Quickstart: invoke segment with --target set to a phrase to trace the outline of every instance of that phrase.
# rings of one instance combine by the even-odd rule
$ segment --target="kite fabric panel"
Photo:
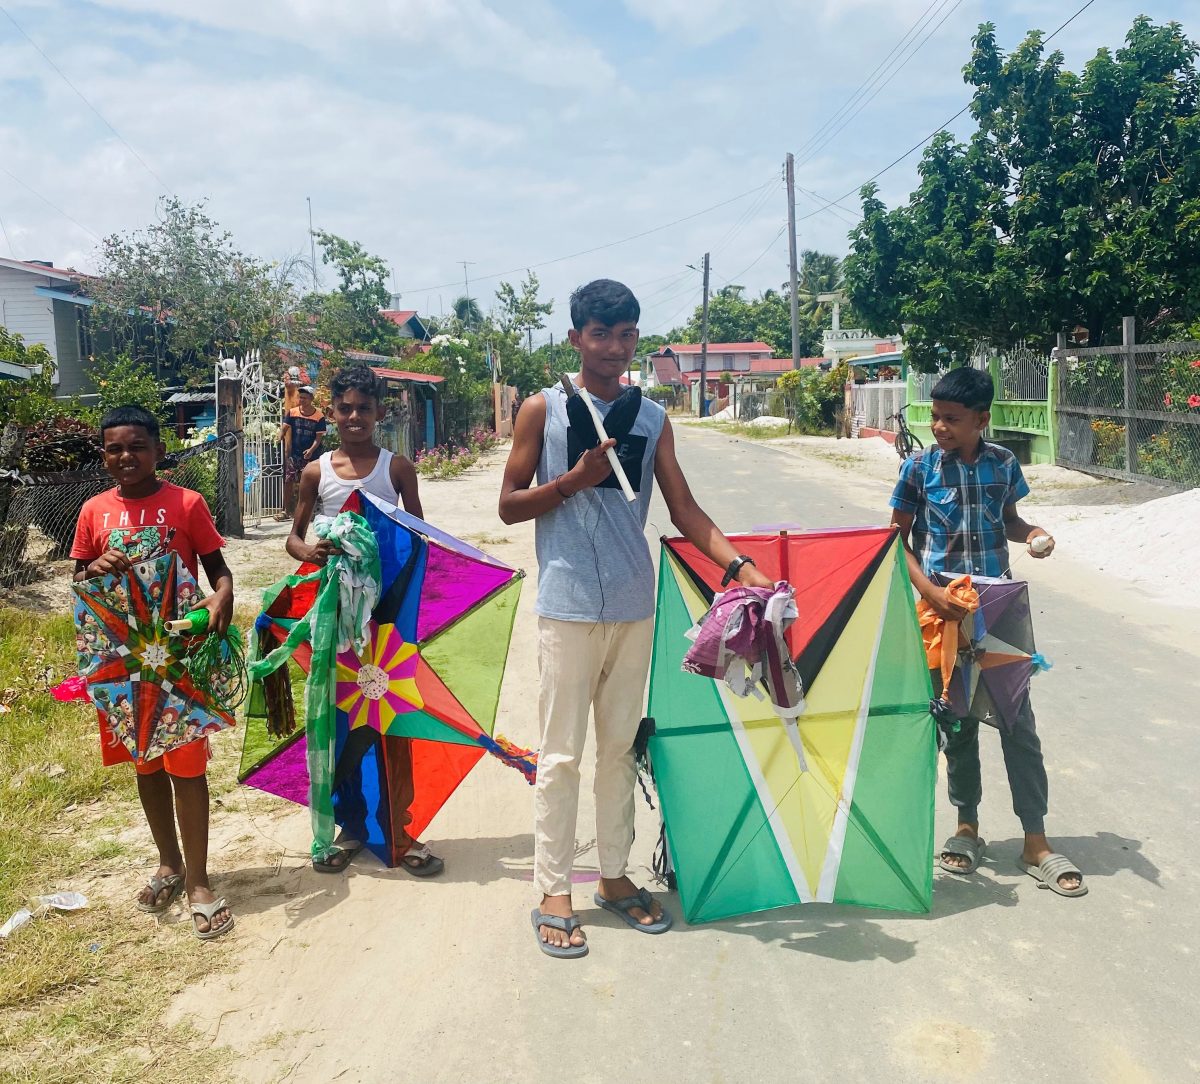
[[[331,802],[334,819],[347,835],[361,841],[387,865],[394,867],[485,752],[520,770],[531,783],[536,770],[536,756],[492,734],[523,574],[371,494],[354,494],[345,507],[366,525],[377,542],[381,588],[362,651],[340,650],[329,661],[329,699],[333,710]],[[266,655],[274,645],[291,642],[293,669],[281,666],[263,680],[251,700],[239,779],[253,787],[310,806],[314,797],[311,745],[316,739],[307,702],[304,720],[288,719],[292,679],[308,671],[308,686],[318,659],[310,644],[293,634],[321,598],[322,580],[338,573],[306,567],[265,592],[266,606],[256,625]]]
[[[203,597],[195,579],[173,552],[134,564],[127,573],[84,580],[73,585],[77,651],[80,675],[86,680],[88,697],[97,709],[106,764],[125,757],[110,757],[109,749],[122,745],[136,763],[146,763],[181,745],[234,726],[234,718],[218,699],[224,690],[223,675],[216,670],[201,682],[185,665],[184,654],[200,637],[168,635],[164,624],[194,610]]]
[[[803,756],[798,752],[769,699],[735,695],[724,683],[681,671],[689,629],[711,606],[724,571],[683,539],[663,539],[648,710],[655,723],[649,749],[684,914],[692,924],[799,903],[830,902],[916,912],[931,908],[934,793],[937,748],[930,704],[932,691],[902,548],[895,530],[868,528],[732,536],[737,551],[751,556],[764,576],[793,585],[798,614],[785,638],[802,679],[806,708],[797,721]]]
[[[951,710],[956,717],[972,719],[1011,733],[1034,674],[1050,668],[1050,664],[1036,651],[1027,582],[973,575],[969,581],[978,594],[978,607],[960,624],[960,646],[946,695]],[[952,578],[937,572],[934,580],[945,587]]]

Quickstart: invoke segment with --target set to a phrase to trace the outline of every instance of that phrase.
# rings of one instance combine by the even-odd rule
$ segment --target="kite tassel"
[[[486,751],[507,765],[521,772],[531,786],[535,784],[537,771],[537,753],[516,745],[501,735],[493,737],[483,734],[477,739]]]
[[[675,891],[677,887],[677,878],[671,861],[665,826],[665,822],[661,825],[659,837],[654,850],[652,860],[652,872],[657,883],[661,884],[670,891]]]
[[[1034,674],[1045,672],[1053,668],[1053,663],[1038,651],[1031,656],[1031,661]]]

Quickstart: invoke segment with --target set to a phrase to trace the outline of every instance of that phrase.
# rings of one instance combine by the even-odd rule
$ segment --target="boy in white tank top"
[[[360,488],[402,507],[411,514],[423,519],[416,471],[412,460],[379,447],[374,440],[375,428],[382,414],[383,381],[366,365],[341,368],[330,381],[333,411],[341,446],[307,465],[301,474],[296,512],[286,546],[288,554],[298,561],[323,566],[336,547],[325,539],[307,543],[305,536],[315,513],[331,518],[338,513],[352,492]],[[443,861],[414,839],[401,860],[403,868],[414,876],[434,876],[444,869]],[[363,844],[346,836],[344,831],[335,842],[335,851],[312,861],[318,872],[339,872],[345,868]],[[411,759],[406,765],[410,783],[404,790],[411,794]]]

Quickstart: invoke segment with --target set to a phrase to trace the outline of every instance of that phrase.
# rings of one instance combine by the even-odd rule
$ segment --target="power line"
[[[735,275],[733,281],[734,283],[760,262],[775,244],[787,231],[787,224],[785,223],[774,236],[768,244],[752,262]]]
[[[811,200],[821,205],[821,209],[830,212],[851,225],[856,225],[861,216],[855,211],[840,204],[829,200],[813,191],[796,186],[796,190]]]
[[[869,95],[862,99],[841,121],[837,126],[825,134],[804,156],[797,164],[802,165],[814,159],[816,155],[843,131],[899,73],[937,32],[961,5],[962,0],[954,0],[953,4],[937,24],[930,29],[921,40],[910,45],[906,55],[888,70],[885,77],[879,80]],[[941,8],[934,12],[934,18],[941,12]],[[950,0],[942,0],[943,5]]]
[[[837,204],[859,192],[863,186],[871,183],[889,171],[914,152],[934,138],[956,120],[970,109],[972,103],[968,102],[944,123],[874,174],[827,204]],[[1065,29],[1093,4],[1096,0],[1088,0],[1062,24],[1042,41],[1043,46]],[[825,211],[828,207],[823,207],[802,217],[796,220],[803,221]]]
[[[702,216],[720,208],[760,192],[764,187],[776,182],[773,178],[764,185],[760,185],[700,210],[630,236],[543,261],[523,263],[514,268],[485,275],[476,276],[475,282],[485,281],[517,273],[521,271],[548,266],[621,245],[648,236]],[[456,286],[458,282],[451,282],[417,288],[406,287],[403,292],[410,293],[426,292]]]
[[[695,299],[697,292],[702,293],[702,287],[696,287],[689,295],[688,299],[683,306],[678,309],[670,318],[662,322],[667,330],[671,330],[677,318],[685,311],[689,308],[696,308]]]
[[[884,57],[848,99],[814,132],[801,145],[796,152],[797,158],[805,154],[811,145],[856,102],[869,87],[877,75],[883,70],[889,59],[901,50],[909,39],[924,21],[934,7],[946,0],[931,0],[929,5],[908,29],[898,42],[885,53]]]
[[[711,252],[715,256],[725,249],[734,239],[763,209],[779,190],[782,182],[778,180],[775,185],[766,189],[760,194],[714,247]]]
[[[17,258],[15,249],[8,234],[7,229],[1,216],[0,219],[0,232],[2,232],[10,252],[10,256],[14,259]]]
[[[99,111],[24,29],[4,6],[0,4],[0,10],[18,31],[89,109],[114,135],[167,193],[172,193],[172,189],[149,165],[136,150]]]
[[[93,238],[97,243],[102,240],[99,236],[18,177],[5,167],[0,166],[0,170],[12,180],[25,189],[57,213]]]

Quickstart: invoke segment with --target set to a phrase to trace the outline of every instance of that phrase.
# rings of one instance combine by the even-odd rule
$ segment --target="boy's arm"
[[[321,469],[319,463],[310,462],[301,473],[298,498],[291,531],[285,544],[286,552],[297,561],[323,566],[331,553],[335,552],[336,547],[325,539],[311,545],[304,540],[317,498]]]
[[[738,557],[738,552],[698,504],[692,494],[676,456],[672,429],[668,418],[664,420],[655,455],[655,475],[673,522],[677,529],[707,557],[723,569]],[[773,588],[774,584],[752,564],[746,562],[738,571],[737,579],[743,586]]]
[[[891,522],[898,530],[905,552],[907,566],[911,582],[919,594],[934,610],[943,619],[956,622],[964,619],[967,615],[967,610],[953,602],[946,588],[935,583],[924,573],[919,560],[911,549],[910,538],[914,518],[914,514],[893,508]]]
[[[320,452],[327,429],[327,424],[323,418],[315,430],[313,442],[304,454],[305,459],[312,461],[319,457]]]
[[[546,414],[545,397],[538,395],[525,401],[517,416],[512,448],[505,468],[499,504],[499,516],[504,523],[513,524],[534,519],[559,506],[580,490],[594,486],[605,480],[612,471],[606,457],[607,450],[615,445],[615,441],[611,439],[584,453],[570,470],[545,484],[531,487],[542,448],[542,437]]]
[[[420,519],[424,518],[418,487],[418,477],[414,464],[404,455],[393,455],[390,470],[392,484],[399,494],[404,510]]]
[[[233,578],[220,549],[199,556],[199,560],[204,568],[213,593],[201,602],[199,608],[207,610],[210,615],[209,629],[219,635],[223,635],[227,630],[231,622],[233,610]]]
[[[1047,531],[1040,527],[1029,523],[1020,516],[1015,503],[1006,504],[1003,510],[1006,538],[1010,541],[1029,545],[1037,537],[1050,538],[1046,548],[1040,551],[1030,548],[1029,552],[1034,558],[1043,559],[1050,556],[1054,549],[1054,541]]]

